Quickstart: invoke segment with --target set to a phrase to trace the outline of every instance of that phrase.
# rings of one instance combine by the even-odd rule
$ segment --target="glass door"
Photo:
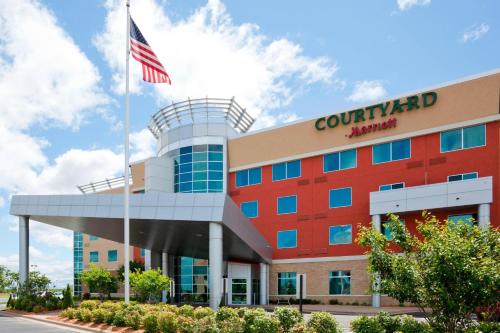
[[[247,279],[231,279],[231,303],[235,305],[238,305],[247,304]]]

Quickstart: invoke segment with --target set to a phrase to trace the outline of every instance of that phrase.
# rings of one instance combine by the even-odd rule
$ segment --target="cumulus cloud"
[[[147,128],[140,131],[136,132],[130,134],[130,146],[132,154],[131,153],[130,161],[137,161],[145,159],[155,155],[155,150],[156,140],[150,131]]]
[[[131,10],[133,17],[155,52],[166,68],[172,80],[172,85],[154,85],[147,88],[155,90],[157,99],[162,103],[206,96],[229,98],[233,96],[254,116],[259,116],[259,122],[255,127],[272,125],[281,120],[277,108],[289,104],[295,96],[309,86],[316,83],[335,84],[333,77],[338,68],[329,58],[305,56],[301,46],[285,38],[271,39],[261,32],[256,24],[235,24],[222,3],[217,0],[210,0],[189,17],[175,22],[166,14],[166,10],[156,0],[136,0]],[[95,44],[105,58],[113,73],[113,87],[118,93],[123,93],[124,71],[125,66],[123,52],[116,52],[124,49],[125,39],[123,31],[125,8],[122,1],[108,0],[106,4],[107,13],[104,31],[95,37]],[[131,92],[140,93],[145,89],[139,64],[131,59]]]
[[[482,23],[478,25],[477,24],[470,27],[463,33],[462,38],[462,42],[465,43],[477,40],[481,38],[488,32],[490,28],[488,24]]]
[[[398,8],[402,11],[407,10],[415,6],[422,6],[429,5],[431,2],[431,0],[397,0]]]
[[[365,81],[358,82],[356,83],[352,93],[348,96],[348,100],[355,102],[368,102],[372,101],[377,100],[387,95],[387,93],[382,83],[382,82],[376,80],[372,81]]]

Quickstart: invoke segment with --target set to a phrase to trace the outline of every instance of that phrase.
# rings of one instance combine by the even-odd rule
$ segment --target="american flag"
[[[149,45],[139,29],[131,17],[130,18],[130,45],[132,57],[142,64],[143,74],[143,80],[147,82],[156,83],[166,83],[171,84],[171,81],[165,69]]]

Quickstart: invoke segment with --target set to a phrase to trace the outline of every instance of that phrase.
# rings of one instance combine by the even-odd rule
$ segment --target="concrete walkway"
[[[401,315],[406,314],[418,317],[422,315],[420,309],[416,307],[384,307],[376,308],[369,306],[338,305],[323,305],[320,304],[316,305],[303,305],[303,313],[309,313],[319,311],[323,311],[328,312],[335,315],[347,315],[352,316],[371,315],[375,315],[382,311],[389,313],[393,315]],[[268,311],[272,311],[275,307],[280,306],[290,306],[298,309],[300,305],[293,305],[282,304],[278,305],[256,306],[257,307],[263,307]]]

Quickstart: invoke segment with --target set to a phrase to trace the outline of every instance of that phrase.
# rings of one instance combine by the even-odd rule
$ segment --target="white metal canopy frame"
[[[156,113],[152,117],[148,128],[157,139],[158,139],[163,131],[185,125],[196,123],[202,123],[227,122],[240,133],[246,133],[256,120],[248,114],[248,112],[237,103],[234,98],[228,99],[205,97],[207,98],[193,99],[170,104],[171,105],[161,109]]]

